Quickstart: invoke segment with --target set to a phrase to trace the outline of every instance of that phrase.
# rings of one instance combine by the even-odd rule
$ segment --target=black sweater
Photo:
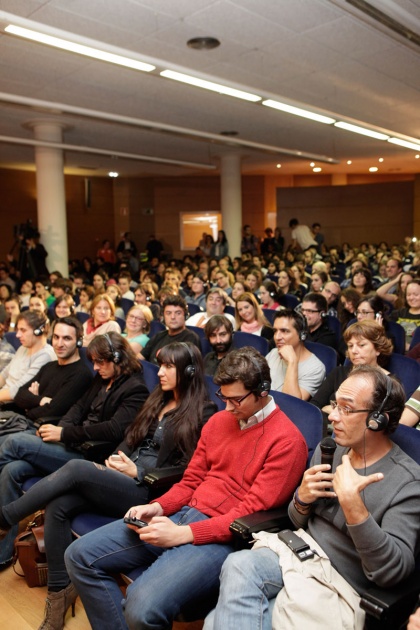
[[[28,418],[34,420],[51,416],[63,416],[70,408],[74,402],[82,397],[92,382],[92,373],[81,359],[67,365],[59,365],[57,361],[49,362],[42,367],[34,378],[20,387],[15,397],[14,402]],[[36,380],[39,384],[39,395],[34,395],[28,389]],[[51,402],[42,406],[40,404],[43,397],[52,398]]]

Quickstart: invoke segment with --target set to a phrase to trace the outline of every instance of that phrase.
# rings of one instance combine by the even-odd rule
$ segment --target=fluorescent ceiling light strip
[[[374,138],[380,140],[388,140],[390,136],[369,129],[344,122],[340,121],[341,122],[336,122],[334,126],[345,130],[363,135]]]
[[[118,55],[69,41],[17,26],[13,25],[8,25],[5,29],[6,32],[21,37],[78,54],[110,63],[145,72],[150,72],[155,70],[155,66],[130,58]]]
[[[170,70],[165,70],[159,73],[161,76],[198,87],[222,94],[242,99],[247,101],[256,102],[261,101],[261,97],[256,95],[233,88],[228,87],[224,85],[212,82],[195,77]]]
[[[262,105],[269,107],[292,114],[306,118],[312,120],[325,124],[331,124],[336,122],[335,119],[293,106],[280,102],[273,100],[269,99],[262,102]]]
[[[389,142],[393,144],[399,145],[406,148],[412,149],[416,151],[420,151],[420,142],[417,144],[410,142],[397,138],[392,137],[388,139],[388,143]]]

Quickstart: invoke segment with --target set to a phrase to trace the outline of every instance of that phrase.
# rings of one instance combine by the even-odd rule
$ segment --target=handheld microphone
[[[330,437],[326,437],[320,442],[321,456],[321,464],[328,464],[332,467],[334,455],[337,445],[335,441]]]
[[[332,472],[332,467],[334,455],[337,445],[335,441],[330,437],[326,437],[320,442],[321,456],[321,464],[329,464]],[[328,487],[324,490],[331,490],[333,489]]]

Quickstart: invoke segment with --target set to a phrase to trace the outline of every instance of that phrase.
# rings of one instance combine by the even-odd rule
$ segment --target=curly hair
[[[393,345],[391,340],[386,335],[384,327],[377,322],[372,320],[363,320],[350,325],[343,334],[343,338],[347,346],[351,338],[355,337],[357,339],[363,338],[366,339],[372,343],[375,349],[379,354],[377,361],[381,367],[385,367],[389,358],[393,351]]]

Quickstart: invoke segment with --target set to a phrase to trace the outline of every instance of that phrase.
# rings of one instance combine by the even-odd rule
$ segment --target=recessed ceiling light
[[[313,172],[317,173],[322,171],[322,168],[320,167],[315,167],[314,169],[313,167]]]
[[[315,167],[315,163],[313,162],[311,162],[310,165],[310,167]]]
[[[113,178],[117,178],[119,174],[116,172],[112,172],[112,171],[108,173],[109,177]]]
[[[380,163],[384,162],[384,159],[383,158],[379,158],[378,160]]]
[[[347,165],[351,165],[352,164],[352,160],[348,160],[347,163]]]
[[[277,164],[276,167],[276,168],[280,169],[281,168],[281,164]]]
[[[187,46],[196,50],[210,50],[220,46],[220,41],[213,37],[208,36],[206,37],[199,37],[193,38],[187,41]]]
[[[376,172],[378,171],[378,167],[370,167],[369,170],[371,172]]]
[[[420,157],[420,156],[418,153],[416,156],[415,154],[415,159],[419,159]]]

